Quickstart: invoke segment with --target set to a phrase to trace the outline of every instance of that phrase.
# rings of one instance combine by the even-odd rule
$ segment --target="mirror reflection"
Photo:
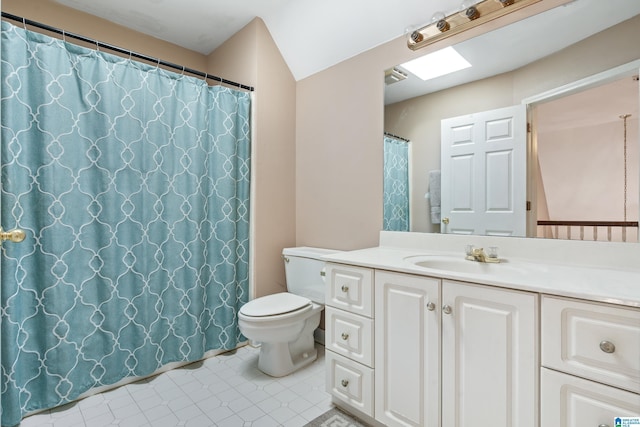
[[[436,79],[421,81],[399,63],[394,74],[408,76],[398,81],[387,73],[385,83],[385,229],[419,231],[638,242],[639,165],[638,108],[640,96],[637,79],[640,49],[633,44],[640,34],[640,2],[578,0],[456,45],[454,49],[471,63],[471,67]],[[473,163],[468,155],[451,154],[445,143],[457,148],[467,144],[465,130],[474,127],[460,124],[445,132],[444,127],[448,119],[477,119],[483,114],[513,106],[526,109],[524,122],[501,120],[488,122],[481,126],[487,132],[480,138],[502,140],[501,135],[523,134],[525,153],[521,161],[508,149],[483,151],[478,157],[488,159],[482,165]],[[391,161],[387,152],[387,139],[395,139],[395,145],[404,144],[407,157],[406,186],[396,179],[392,185],[387,183],[388,164],[397,164],[398,160]],[[521,227],[508,227],[504,216],[496,221],[478,214],[462,225],[459,218],[470,219],[469,213],[492,212],[503,214],[517,209],[524,211]],[[389,190],[404,190],[408,201],[406,208],[394,203]],[[440,189],[434,184],[439,177],[442,182]],[[519,173],[525,182],[517,183]]]

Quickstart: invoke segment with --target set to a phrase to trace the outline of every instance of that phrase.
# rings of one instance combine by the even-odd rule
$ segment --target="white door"
[[[475,427],[480,426],[503,427],[538,427],[538,409],[537,405],[539,360],[537,339],[538,333],[537,298],[536,294],[442,280],[442,426],[453,427]]]
[[[440,321],[439,298],[440,280],[431,278],[375,271],[375,397],[375,418],[387,426],[395,426],[436,427],[440,426]]]
[[[441,209],[443,221],[441,232],[446,233],[509,236],[526,236],[526,179],[527,175],[526,160],[526,105],[515,106],[441,120]]]

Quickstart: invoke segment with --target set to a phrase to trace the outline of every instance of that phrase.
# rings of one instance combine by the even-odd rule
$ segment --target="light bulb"
[[[442,12],[437,12],[433,14],[431,21],[441,33],[442,32],[449,30],[450,26],[448,22],[446,20],[446,15]]]
[[[469,8],[474,6],[479,2],[476,0],[464,0],[461,5],[460,7],[460,11],[464,12],[465,11]]]
[[[446,15],[442,12],[440,11],[433,13],[431,20],[432,23],[436,23],[439,21],[444,20],[446,19]]]
[[[467,19],[472,20],[477,19],[480,15],[475,5],[478,2],[475,0],[464,0],[460,7],[461,14],[467,18]]]
[[[424,38],[424,37],[414,26],[410,26],[405,28],[405,36],[407,39],[408,43],[417,43],[421,42]]]

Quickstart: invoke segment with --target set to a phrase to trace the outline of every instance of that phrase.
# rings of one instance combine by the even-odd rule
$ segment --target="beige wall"
[[[216,50],[209,58],[209,69],[221,75],[229,74],[256,87],[254,102],[254,146],[252,163],[253,173],[253,238],[255,297],[286,290],[283,264],[281,254],[284,247],[295,246],[295,119],[296,85],[293,77],[262,20],[256,19]]]
[[[117,46],[245,84],[256,87],[253,105],[254,114],[253,157],[252,161],[254,194],[253,205],[253,256],[255,295],[259,296],[285,290],[283,263],[280,256],[283,247],[295,245],[295,99],[296,84],[263,22],[257,18],[209,56],[194,52],[58,4],[51,0],[3,0],[1,10]]]

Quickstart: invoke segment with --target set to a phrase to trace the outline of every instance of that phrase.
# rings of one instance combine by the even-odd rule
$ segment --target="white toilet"
[[[324,262],[319,258],[338,251],[333,250],[305,247],[297,248],[284,248],[283,255],[288,292],[279,293],[258,298],[248,302],[239,311],[239,328],[245,337],[261,343],[258,365],[259,369],[270,376],[279,377],[285,376],[313,362],[317,357],[317,352],[314,346],[314,331],[318,327],[325,300],[325,283],[322,274]]]

